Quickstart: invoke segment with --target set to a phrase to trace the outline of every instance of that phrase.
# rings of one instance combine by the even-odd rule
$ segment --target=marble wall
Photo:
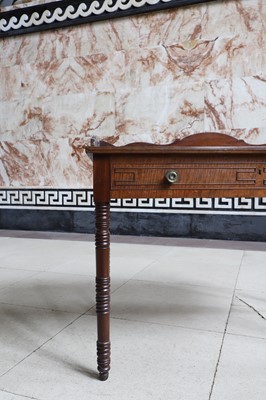
[[[91,163],[82,150],[82,145],[94,135],[119,145],[135,141],[166,143],[197,132],[207,131],[224,132],[252,143],[266,143],[266,2],[262,0],[227,0],[159,12],[151,14],[101,22],[15,37],[5,38],[0,41],[0,187],[91,188]]]

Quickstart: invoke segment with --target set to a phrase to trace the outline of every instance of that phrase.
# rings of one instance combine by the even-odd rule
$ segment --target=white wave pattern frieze
[[[85,3],[81,3],[76,10],[71,4],[63,11],[61,7],[56,8],[52,14],[47,8],[41,15],[37,12],[34,12],[30,17],[26,14],[22,15],[19,20],[13,15],[8,22],[5,18],[0,19],[0,31],[6,32],[12,29],[16,30],[22,28],[28,28],[32,26],[38,26],[44,24],[50,24],[54,22],[62,22],[68,19],[74,20],[80,17],[87,17],[91,15],[99,15],[105,12],[113,13],[118,10],[126,10],[132,7],[138,8],[147,4],[150,5],[154,5],[160,2],[164,3],[174,1],[172,0],[119,0],[115,1],[111,0],[105,0],[102,5],[96,0],[89,5]]]

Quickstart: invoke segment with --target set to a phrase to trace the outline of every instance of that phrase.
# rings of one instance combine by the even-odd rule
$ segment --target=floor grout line
[[[156,280],[140,279],[134,279],[134,277],[128,280],[131,280],[137,282],[148,282],[156,284],[166,284],[176,286],[193,287],[212,288],[216,290],[219,289],[226,289],[232,291],[234,290],[234,287],[224,286],[219,285],[215,286],[214,286],[210,284],[196,284],[184,283],[169,281]]]
[[[264,320],[266,320],[266,319],[256,308],[245,301],[237,296],[236,297],[236,298],[251,309],[259,316]]]
[[[39,272],[36,272],[26,277],[19,279],[19,280],[9,284],[6,286],[0,288],[0,292],[8,289],[11,288],[16,285],[20,284],[24,281],[28,281],[27,280],[32,278],[39,274]],[[32,271],[26,271],[29,272],[34,272]],[[20,270],[15,270],[18,271]]]
[[[42,399],[34,397],[32,397],[16,393],[1,389],[0,390],[0,394],[1,392],[14,395],[20,397],[27,399],[38,400],[42,400]]]
[[[227,335],[232,336],[242,337],[252,339],[257,339],[265,341],[266,339],[266,337],[262,338],[264,337],[254,336],[246,335],[242,334],[227,332]]]
[[[80,312],[70,311],[63,310],[59,309],[55,309],[43,307],[34,306],[22,304],[9,303],[7,302],[0,301],[0,304],[9,306],[18,307],[30,308],[31,309],[42,310],[50,312],[61,313],[72,314],[81,315]],[[94,305],[89,308],[86,312],[90,311],[94,306],[95,308],[95,302]]]
[[[242,292],[244,292],[244,294],[247,293],[251,293],[264,294],[262,295],[266,294],[266,291],[264,290],[247,289],[241,289],[240,288],[236,289],[236,291],[237,293]]]
[[[110,320],[118,320],[130,322],[134,322],[151,325],[165,326],[167,327],[180,328],[185,330],[185,329],[194,331],[198,331],[204,333],[213,333],[221,335],[224,333],[221,331],[211,330],[207,330],[207,329],[190,327],[182,325],[175,325],[167,323],[154,322],[139,320],[123,318],[119,317],[115,317],[111,316]],[[89,314],[87,315],[89,316],[93,316],[95,315]]]
[[[1,375],[0,374],[0,378],[1,378],[7,374],[19,365],[33,354],[39,350],[45,345],[49,342],[66,329],[82,317],[90,311],[93,307],[91,307],[88,309],[83,313],[79,315],[61,329],[55,334],[45,341],[39,346],[22,359],[6,371]]]
[[[211,400],[215,383],[216,378],[218,371],[220,361],[224,343],[229,321],[234,300],[237,284],[240,271],[244,256],[244,251],[243,251],[241,259],[239,266],[238,273],[236,279],[234,288],[231,302],[227,318],[224,331],[220,348],[217,361],[215,370],[211,387],[208,400]]]

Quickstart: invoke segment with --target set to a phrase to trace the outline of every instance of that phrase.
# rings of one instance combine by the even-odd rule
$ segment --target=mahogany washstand
[[[95,242],[96,250],[96,304],[98,337],[97,344],[97,361],[100,380],[104,380],[108,378],[110,367],[110,235],[109,231],[110,221],[110,200],[128,198],[166,198],[187,197],[191,198],[210,197],[266,197],[266,145],[250,145],[227,135],[214,133],[200,133],[185,138],[168,145],[159,145],[143,143],[134,143],[124,146],[118,147],[102,142],[93,142],[91,146],[85,146],[86,152],[89,156],[93,153],[93,178],[96,228]]]

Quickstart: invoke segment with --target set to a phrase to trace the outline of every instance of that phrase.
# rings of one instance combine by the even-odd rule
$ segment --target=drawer
[[[181,163],[160,163],[151,165],[149,164],[126,164],[113,163],[111,174],[111,190],[146,189],[146,190],[171,189],[189,189],[193,187],[195,189],[221,189],[224,187],[240,188],[251,187],[265,187],[266,183],[266,164],[253,162],[245,163],[224,163],[220,162],[204,163],[183,162]]]

